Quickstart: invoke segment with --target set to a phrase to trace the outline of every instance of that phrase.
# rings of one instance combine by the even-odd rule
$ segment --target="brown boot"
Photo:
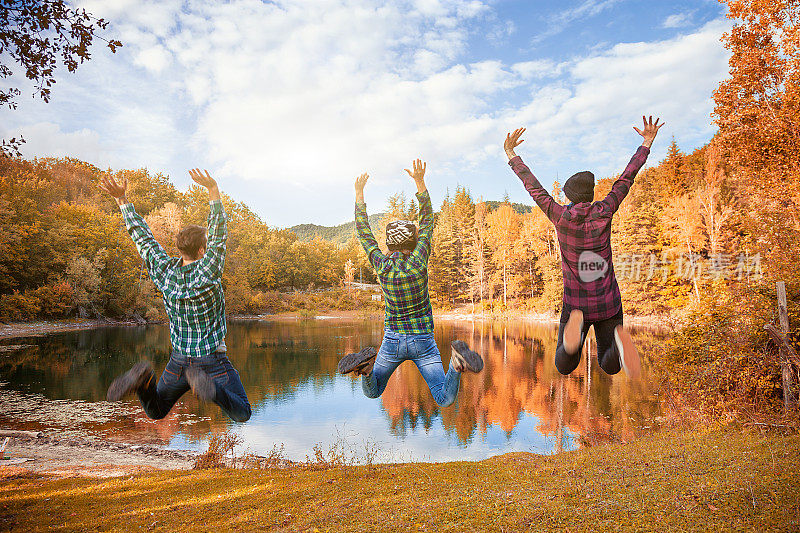
[[[134,393],[141,388],[145,387],[154,376],[154,371],[150,362],[146,361],[140,361],[134,365],[131,369],[114,380],[109,387],[107,393],[107,399],[110,401],[117,401],[129,393]]]
[[[355,371],[361,375],[364,368],[369,367],[369,371],[371,372],[377,353],[376,348],[369,346],[356,353],[351,353],[344,356],[338,363],[338,371],[342,374],[346,374]]]

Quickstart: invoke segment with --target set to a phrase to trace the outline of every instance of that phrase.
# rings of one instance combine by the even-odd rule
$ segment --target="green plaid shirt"
[[[360,242],[375,270],[383,291],[385,302],[385,327],[394,332],[405,334],[424,334],[433,332],[433,316],[428,290],[428,259],[430,254],[431,240],[434,225],[433,212],[430,196],[427,192],[417,193],[420,223],[417,246],[407,258],[401,252],[394,252],[387,256],[381,252],[369,224],[365,203],[355,203],[355,217],[356,227]]]
[[[182,266],[182,258],[170,257],[155,239],[146,223],[130,203],[121,206],[123,217],[128,231],[146,265],[150,276],[158,290],[162,292],[166,311],[170,321],[170,334],[173,350],[187,357],[210,355],[223,343],[226,333],[225,302],[221,279],[225,261],[227,233],[225,213],[220,201],[211,201],[210,206],[206,251],[200,260]]]

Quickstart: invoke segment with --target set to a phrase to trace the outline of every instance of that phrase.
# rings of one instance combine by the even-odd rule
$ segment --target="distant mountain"
[[[515,212],[522,214],[526,214],[532,212],[532,206],[518,203],[510,203]],[[485,201],[490,211],[497,209],[503,202],[499,201]]]
[[[323,239],[341,245],[345,244],[354,234],[355,228],[355,222],[351,221],[335,226],[323,226],[309,223],[293,226],[287,229],[294,231],[300,241],[311,241],[317,234]],[[385,213],[377,213],[369,216],[370,225],[376,229],[380,221],[385,215]]]
[[[341,245],[345,244],[350,237],[354,234],[356,224],[352,221],[335,226],[324,226],[310,223],[297,225],[287,228],[295,233],[300,241],[310,242],[317,234],[323,239]],[[512,203],[511,206],[517,213],[524,214],[531,212],[533,206],[517,203]],[[369,221],[374,230],[386,213],[377,213],[369,216]],[[497,201],[487,201],[485,202],[491,211],[495,210],[503,202]]]

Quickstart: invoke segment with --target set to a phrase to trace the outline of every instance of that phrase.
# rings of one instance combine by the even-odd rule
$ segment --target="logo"
[[[588,283],[602,278],[608,270],[608,263],[599,255],[591,251],[583,251],[580,255],[578,261],[578,271],[581,281]]]

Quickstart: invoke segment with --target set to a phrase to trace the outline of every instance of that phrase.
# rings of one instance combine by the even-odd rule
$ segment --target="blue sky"
[[[27,140],[24,156],[75,156],[104,168],[145,168],[167,174],[179,188],[189,187],[188,168],[209,168],[227,194],[246,202],[268,225],[287,226],[308,221],[332,226],[352,218],[353,182],[357,173],[370,172],[366,198],[370,211],[381,210],[389,193],[415,190],[404,170],[416,156],[428,161],[427,182],[437,208],[447,190],[464,184],[476,198],[499,199],[507,192],[513,201],[531,202],[506,163],[501,144],[506,132],[521,125],[529,128],[519,152],[547,187],[579,170],[592,169],[601,178],[622,170],[641,139],[632,129],[643,113],[660,115],[667,123],[656,143],[649,163],[658,163],[673,135],[684,152],[705,144],[713,134],[711,92],[726,75],[728,55],[718,39],[731,26],[717,0],[569,0],[556,2],[536,0],[310,0],[205,2],[176,0],[90,0],[78,4],[112,22],[107,33],[125,44],[116,55],[96,46],[93,59],[73,74],[60,72],[49,104],[24,96],[17,111],[0,110],[0,135],[6,138],[22,132]]]

